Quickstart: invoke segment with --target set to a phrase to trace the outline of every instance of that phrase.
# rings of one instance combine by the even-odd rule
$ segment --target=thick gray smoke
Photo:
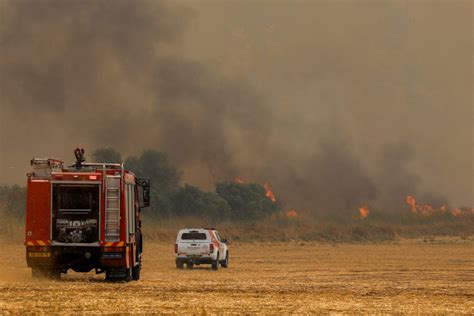
[[[260,125],[263,118],[270,119],[270,114],[262,107],[261,99],[246,83],[222,79],[202,64],[180,56],[172,51],[193,13],[189,9],[170,7],[158,1],[122,1],[3,1],[1,68],[2,103],[7,115],[20,118],[37,132],[33,136],[41,142],[51,137],[90,144],[96,147],[107,144],[130,152],[146,147],[159,147],[170,154],[179,165],[203,162],[219,176],[235,167],[232,158],[234,147],[229,133],[234,131],[236,138],[245,138],[246,146],[261,148],[265,134]]]
[[[358,73],[360,61],[360,38],[346,40],[344,31],[325,34],[321,28],[309,29],[315,31],[317,59],[306,65],[290,49],[285,56],[277,41],[296,44],[301,33],[290,25],[279,33],[282,38],[271,38],[279,26],[270,23],[264,30],[271,32],[259,39],[258,32],[230,31],[239,43],[218,42],[220,26],[198,22],[204,11],[199,6],[192,8],[184,3],[138,0],[67,1],[55,0],[5,0],[0,2],[0,22],[1,156],[2,182],[21,182],[31,155],[53,155],[69,159],[71,149],[78,145],[91,148],[111,146],[126,154],[136,154],[147,147],[165,151],[179,167],[184,168],[186,180],[210,189],[215,181],[241,176],[250,181],[269,181],[288,206],[316,211],[350,211],[362,204],[371,203],[385,209],[398,209],[406,194],[423,194],[421,176],[412,172],[418,161],[417,145],[407,140],[392,142],[397,131],[383,132],[364,142],[359,134],[354,137],[352,118],[379,110],[379,104],[363,104],[353,114],[340,104],[347,102],[341,92],[361,98],[360,93],[353,94],[358,85],[355,78],[351,89],[352,72]],[[306,10],[302,18],[310,12],[320,12],[323,25],[328,12],[338,19],[345,18],[342,30],[352,25],[355,32],[372,32],[369,24],[357,25],[368,14],[389,11],[389,47],[403,40],[404,33],[397,28],[399,9],[375,6],[362,15],[361,10],[338,5],[325,12]],[[228,44],[232,54],[246,56],[248,51],[257,55],[252,61],[258,63],[259,49],[252,51],[251,43],[262,43],[270,50],[277,48],[280,53],[259,62],[267,68],[253,71],[246,60],[239,62],[239,71],[249,70],[247,74],[228,75],[233,66],[223,58],[223,66],[196,56],[208,50],[214,53]],[[249,14],[263,5],[248,8],[243,3],[241,16],[248,16],[250,24],[263,19]],[[199,23],[214,30],[189,40],[186,34],[199,34]],[[229,11],[207,4],[216,17]],[[384,32],[374,30],[374,41],[384,41]],[[377,101],[383,100],[383,86],[373,93]],[[376,83],[380,78],[367,76],[364,80]],[[358,49],[344,55],[351,44]],[[203,48],[196,55],[188,47]],[[285,12],[286,8],[275,7],[274,12]],[[384,122],[391,122],[390,109]],[[298,72],[302,78],[297,79],[291,70]],[[375,129],[381,121],[371,121]],[[254,78],[265,78],[260,85]],[[443,201],[436,193],[432,199]],[[281,15],[281,23],[290,18]],[[408,114],[407,121],[416,122]],[[346,69],[347,63],[356,66]],[[212,33],[216,39],[206,37]],[[280,77],[270,78],[272,73]]]

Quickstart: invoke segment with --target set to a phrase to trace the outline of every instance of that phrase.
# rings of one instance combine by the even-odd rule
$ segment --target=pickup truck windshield
[[[188,233],[183,233],[181,237],[182,240],[205,240],[207,239],[207,235],[204,233],[194,232],[190,232]]]

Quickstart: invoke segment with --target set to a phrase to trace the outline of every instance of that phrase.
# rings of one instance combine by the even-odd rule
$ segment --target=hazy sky
[[[418,194],[459,205],[474,205],[472,35],[473,5],[471,1],[89,1],[5,1],[0,2],[0,151],[0,182],[23,184],[32,156],[57,156],[72,161],[72,149],[81,144],[88,151],[101,146],[114,146],[126,155],[139,153],[146,148],[157,148],[165,151],[185,172],[185,181],[210,189],[214,181],[238,175],[251,181],[268,179],[289,204],[307,208],[320,202],[326,207],[347,207],[355,203],[402,200],[405,194]],[[347,200],[341,204],[332,201],[343,198]]]

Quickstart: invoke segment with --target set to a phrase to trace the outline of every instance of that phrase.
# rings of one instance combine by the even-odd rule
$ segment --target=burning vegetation
[[[359,212],[359,218],[362,219],[366,218],[369,214],[369,210],[367,206],[362,206],[358,208]]]
[[[276,201],[276,199],[272,190],[272,188],[269,182],[265,182],[264,185],[263,185],[266,191],[266,195],[274,204]]]
[[[298,214],[296,210],[292,209],[291,209],[287,211],[286,214],[288,218],[294,218],[298,217]]]
[[[408,205],[410,206],[410,210],[413,215],[417,215],[425,217],[428,217],[436,215],[444,215],[447,213],[454,217],[460,217],[465,216],[474,215],[474,208],[462,207],[461,208],[457,207],[451,208],[448,212],[448,208],[446,205],[442,205],[438,208],[434,208],[431,204],[424,204],[418,205],[415,197],[408,195],[405,200]]]

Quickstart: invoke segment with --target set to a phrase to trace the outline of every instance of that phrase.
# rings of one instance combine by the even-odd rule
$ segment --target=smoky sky
[[[411,4],[398,1],[366,1],[360,5],[350,2],[244,2],[232,1],[224,3],[181,1],[43,1],[5,0],[0,3],[1,183],[22,183],[31,156],[58,156],[70,161],[72,149],[79,145],[89,150],[110,145],[126,155],[135,155],[148,148],[163,150],[184,172],[185,181],[211,190],[215,182],[239,176],[249,181],[270,181],[286,206],[317,211],[350,210],[367,203],[382,209],[402,209],[405,194],[415,194],[430,203],[472,204],[473,186],[472,151],[472,56],[470,2]]]

